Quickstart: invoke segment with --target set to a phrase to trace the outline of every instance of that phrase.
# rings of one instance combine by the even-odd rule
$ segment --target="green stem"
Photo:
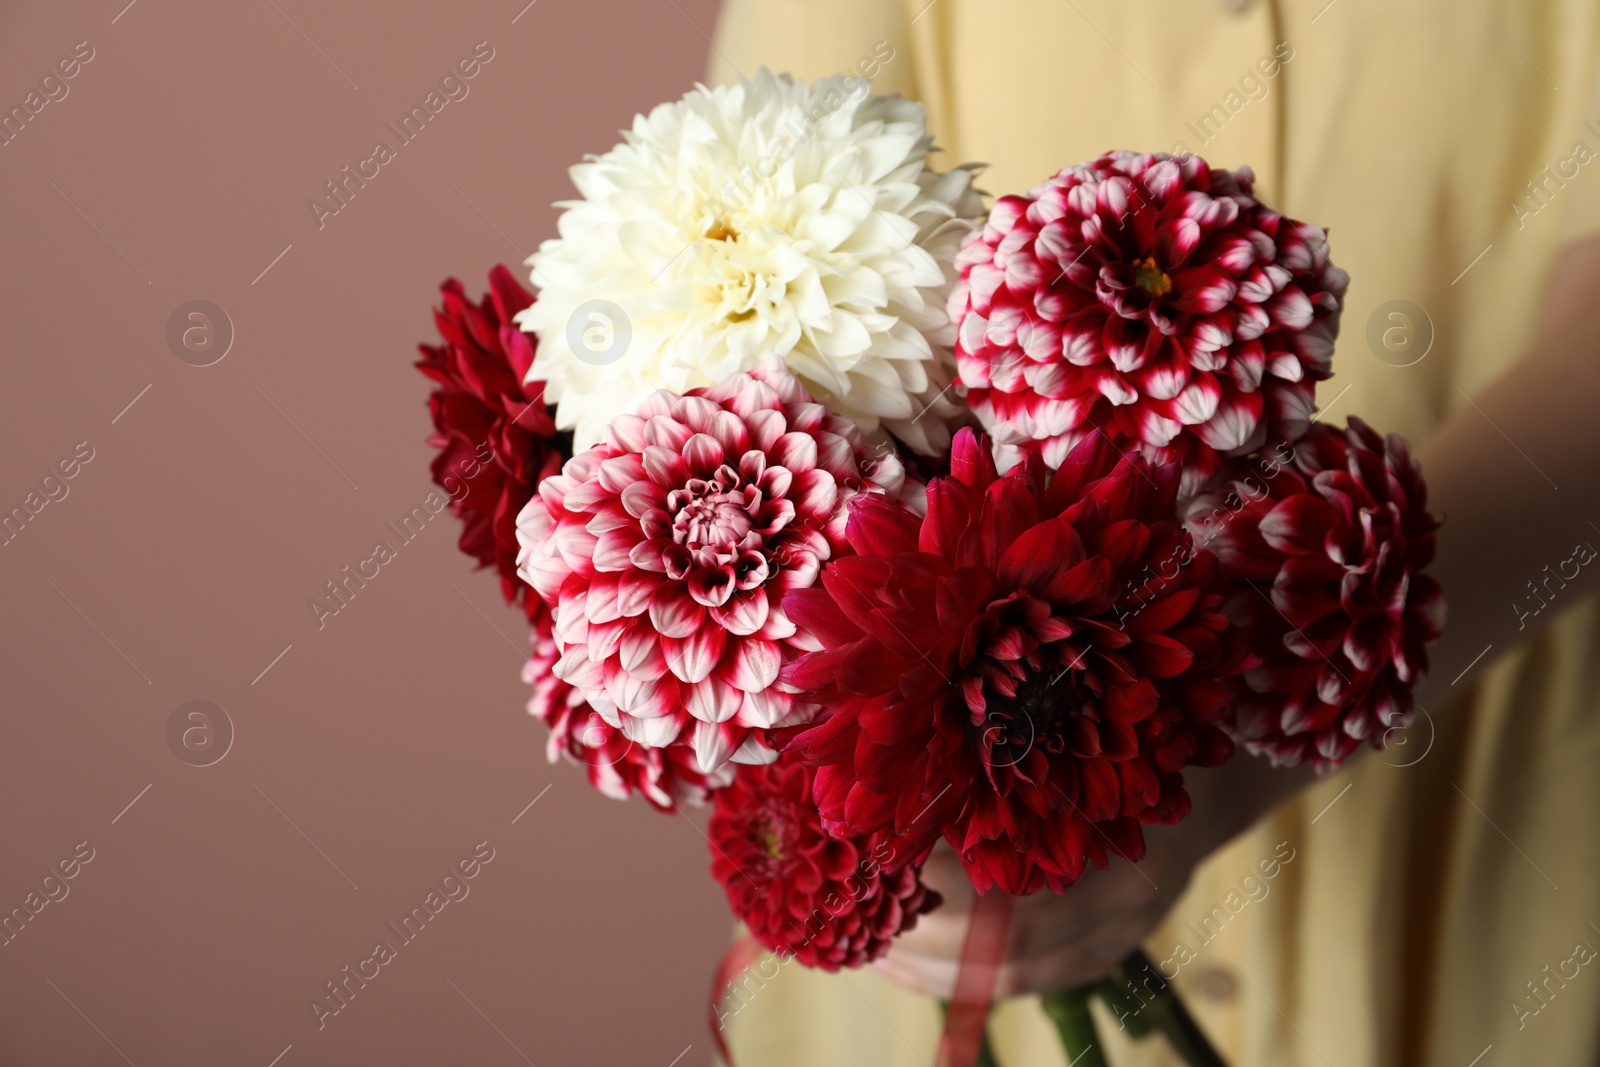
[[[1137,1007],[1130,1008],[1128,1003],[1127,978],[1121,966],[1093,985],[1093,992],[1116,1018],[1120,1029],[1124,1030],[1133,1038],[1142,1040],[1154,1032],[1152,1021],[1144,1017]]]
[[[1171,984],[1163,980],[1159,988],[1151,991],[1154,998],[1140,1014],[1148,1014],[1148,1025],[1162,1033],[1173,1048],[1189,1067],[1228,1067],[1188,1011]],[[1123,961],[1119,975],[1127,980],[1145,972],[1159,976],[1147,956],[1138,948]]]
[[[1043,999],[1044,1010],[1057,1028],[1067,1060],[1074,1067],[1107,1067],[1107,1062],[1089,1008],[1091,986],[1085,986],[1046,995]]]
[[[983,1037],[973,1067],[998,1067],[998,1062],[994,1055],[988,1032],[987,1020],[986,1019]]]

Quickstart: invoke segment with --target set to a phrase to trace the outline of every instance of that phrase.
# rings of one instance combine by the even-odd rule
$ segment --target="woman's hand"
[[[1090,983],[1106,975],[1158,925],[1188,884],[1193,868],[1206,856],[1294,792],[1316,780],[1306,767],[1291,772],[1242,755],[1218,770],[1186,770],[1185,781],[1195,805],[1191,815],[1178,826],[1145,826],[1147,854],[1137,866],[1115,857],[1108,871],[1089,870],[1065,895],[1042,892],[1016,901],[1007,949],[996,978],[996,996],[1007,997],[1050,992]],[[954,851],[941,843],[923,869],[924,881],[943,895],[945,903],[895,940],[888,955],[874,966],[914,992],[948,1000],[955,982],[974,893]]]

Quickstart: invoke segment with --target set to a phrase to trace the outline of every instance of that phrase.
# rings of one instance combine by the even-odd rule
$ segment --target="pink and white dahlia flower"
[[[1079,441],[1099,428],[1121,448],[1137,446],[1153,461],[1182,460],[1185,497],[1215,479],[1223,457],[1248,454],[1275,440],[1292,441],[1304,433],[1314,404],[1314,382],[1327,378],[1347,276],[1330,263],[1324,230],[1284,217],[1253,197],[1253,172],[1212,169],[1200,158],[1112,151],[1087,164],[1067,168],[1026,194],[1000,197],[983,229],[969,237],[956,261],[962,280],[952,293],[950,311],[959,328],[955,354],[971,408],[996,441],[998,462],[1006,470],[1032,451],[1056,468]]]
[[[550,729],[546,754],[552,765],[563,759],[584,766],[591,785],[605,795],[623,801],[636,792],[659,811],[674,812],[681,803],[702,804],[710,799],[711,791],[732,783],[734,769],[731,764],[708,776],[697,771],[692,753],[673,746],[666,749],[648,748],[629,739],[591,708],[583,694],[553,674],[561,653],[545,619],[531,634],[533,649],[523,669],[523,680],[533,686],[527,709]]]
[[[1428,672],[1427,646],[1443,632],[1445,605],[1440,584],[1424,571],[1433,558],[1439,521],[1427,511],[1426,485],[1405,441],[1397,435],[1382,437],[1354,416],[1345,430],[1316,423],[1284,460],[1257,460],[1230,471],[1229,491],[1203,494],[1190,503],[1188,521],[1195,539],[1218,558],[1225,611],[1244,633],[1257,665],[1234,681],[1235,699],[1226,726],[1242,745],[1282,766],[1312,761],[1321,774],[1336,768],[1364,742],[1382,749],[1390,731],[1410,724],[1414,711],[1413,693]]]
[[[570,459],[559,475],[546,479],[519,518],[519,572],[555,610],[554,636],[561,653],[553,674],[581,691],[595,710],[629,739],[649,747],[691,746],[699,771],[710,774],[727,762],[766,763],[776,757],[770,731],[807,722],[817,712],[778,681],[780,667],[800,652],[781,600],[787,591],[812,585],[824,563],[845,550],[846,505],[864,490],[916,501],[922,493],[893,453],[869,456],[854,422],[828,413],[780,363],[771,362],[684,395],[657,391],[636,412],[612,420],[603,443]]]

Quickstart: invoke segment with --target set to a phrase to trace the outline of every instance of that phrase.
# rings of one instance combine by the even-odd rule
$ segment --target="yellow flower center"
[[[1153,296],[1162,296],[1172,291],[1172,282],[1169,276],[1158,267],[1152,256],[1134,261],[1135,280],[1137,285]]]

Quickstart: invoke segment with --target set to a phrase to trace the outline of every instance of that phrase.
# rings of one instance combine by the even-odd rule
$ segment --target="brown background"
[[[443,4],[90,0],[6,5],[0,17],[0,103],[8,112],[78,40],[96,55],[1,153],[4,374],[0,384],[0,512],[18,505],[61,457],[86,440],[95,456],[0,554],[4,737],[0,752],[0,912],[19,905],[62,855],[87,840],[96,856],[0,955],[0,1064],[349,1064],[591,1064],[663,1067],[709,1063],[705,995],[730,924],[695,826],[593,793],[576,767],[547,765],[518,674],[526,628],[455,546],[456,520],[439,517],[319,633],[307,603],[429,491],[425,380],[411,367],[440,279],[456,274],[477,294],[494,262],[515,264],[554,228],[553,201],[570,195],[566,166],[613,143],[634,112],[679,94],[703,71],[717,0],[455,0]],[[453,903],[320,1033],[307,999],[356,961],[479,840],[496,855]],[[378,139],[480,40],[496,54],[455,101],[319,231],[305,202]],[[204,769],[180,762],[165,738],[173,709],[196,697],[222,705],[237,731],[226,758]],[[168,315],[195,297],[220,304],[237,334],[224,360],[196,369],[168,350]]]

